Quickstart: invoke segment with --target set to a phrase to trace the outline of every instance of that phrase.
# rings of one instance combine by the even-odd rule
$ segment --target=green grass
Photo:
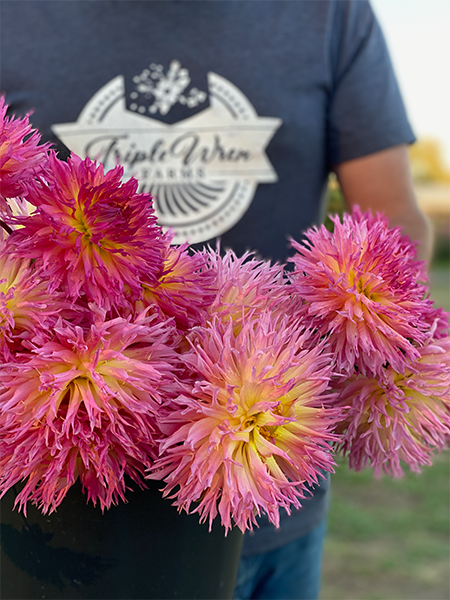
[[[370,469],[357,473],[349,470],[345,461],[341,460],[332,481],[328,533],[325,545],[321,600],[448,600],[450,596],[450,452],[436,456],[432,467],[424,467],[421,474],[408,473],[401,479],[395,480],[386,476],[376,479]],[[449,283],[450,267],[448,262],[440,261],[433,265],[430,272],[431,296],[436,305],[450,311]]]
[[[327,539],[325,545],[322,600],[425,600],[430,599],[445,600],[450,597],[449,579],[450,575],[449,518],[450,493],[449,489],[450,457],[447,452],[435,457],[434,466],[424,468],[421,474],[407,473],[402,479],[396,480],[385,476],[377,480],[369,470],[357,473],[349,470],[343,459],[332,479],[332,490]]]

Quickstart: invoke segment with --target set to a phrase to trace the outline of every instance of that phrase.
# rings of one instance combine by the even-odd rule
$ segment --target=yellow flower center
[[[253,428],[256,423],[257,419],[256,415],[252,415],[254,416],[249,417],[244,420],[242,424],[241,429],[244,429]]]
[[[74,218],[75,223],[74,224],[74,229],[86,237],[90,239],[91,235],[90,230],[84,219],[84,216],[81,208],[77,208]]]

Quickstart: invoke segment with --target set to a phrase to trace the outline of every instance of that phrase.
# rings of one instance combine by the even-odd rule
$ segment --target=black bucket
[[[127,495],[128,503],[121,503],[102,513],[100,508],[87,503],[78,484],[72,487],[55,513],[45,516],[34,506],[28,505],[27,517],[12,508],[15,497],[14,490],[10,490],[0,502],[1,514],[1,595],[2,599],[116,599],[164,599],[168,598],[191,599],[219,599],[232,598],[239,559],[242,536],[239,530],[232,530],[225,538],[223,529],[218,521],[209,533],[207,524],[199,525],[198,515],[179,514],[167,499],[162,498],[160,482],[149,482],[149,489],[129,491]]]

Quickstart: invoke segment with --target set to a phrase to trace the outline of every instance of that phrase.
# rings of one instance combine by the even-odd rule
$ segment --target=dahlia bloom
[[[272,265],[267,261],[257,260],[252,253],[246,253],[239,259],[234,252],[229,249],[222,258],[219,251],[215,252],[209,249],[207,255],[209,266],[213,272],[216,280],[214,286],[217,290],[215,298],[208,308],[209,318],[218,317],[225,323],[233,321],[236,334],[240,331],[242,318],[251,313],[255,319],[265,310],[275,310],[282,305],[285,309],[289,298],[283,279],[283,266],[278,264]],[[280,314],[286,314],[285,310]]]
[[[345,416],[338,428],[344,435],[341,448],[349,455],[349,465],[357,470],[371,465],[378,476],[382,471],[400,478],[402,474],[401,460],[412,470],[419,473],[421,465],[430,465],[432,454],[435,450],[442,450],[450,440],[450,336],[418,349],[420,359],[409,365],[401,374],[389,366],[383,378],[355,376],[343,384],[339,402],[344,409]]]
[[[11,217],[18,216],[28,216],[35,208],[27,202],[24,198],[18,197],[13,198],[8,198],[6,211],[1,215],[0,224],[0,243],[6,240],[8,237],[17,226],[11,223]]]
[[[359,372],[382,374],[387,362],[398,372],[403,372],[408,362],[420,358],[417,347],[427,342],[427,319],[433,311],[432,302],[426,299],[424,264],[415,260],[414,246],[402,236],[399,228],[389,228],[387,220],[380,215],[361,214],[358,208],[351,215],[346,213],[341,224],[338,217],[334,218],[334,233],[330,233],[324,226],[308,230],[306,245],[291,241],[298,253],[291,259],[295,266],[291,287],[305,302],[303,310],[317,330],[318,338],[327,334],[329,347],[335,354],[338,368],[350,376],[356,367]]]
[[[214,298],[214,275],[212,271],[206,269],[206,256],[199,252],[190,254],[187,244],[180,246],[170,246],[173,234],[165,234],[164,239],[164,248],[162,254],[162,267],[156,278],[156,283],[143,283],[143,301],[137,305],[147,306],[155,303],[167,317],[173,317],[181,331],[187,331],[189,327],[197,324],[202,321],[206,310]]]
[[[41,170],[47,158],[48,144],[39,145],[40,135],[32,129],[27,116],[22,119],[16,118],[10,118],[6,116],[7,108],[3,97],[0,97],[0,212],[8,212],[8,206],[6,199],[21,195],[24,190],[24,184],[36,176]]]
[[[13,351],[21,350],[21,342],[35,334],[40,330],[49,330],[56,321],[56,316],[63,306],[62,300],[58,294],[50,294],[47,289],[48,283],[30,264],[30,260],[5,254],[4,242],[0,247],[0,360],[5,361],[13,359]]]
[[[256,514],[266,513],[275,525],[279,524],[279,507],[300,507],[300,499],[305,496],[305,484],[317,483],[320,469],[331,471],[333,463],[328,442],[336,438],[330,433],[339,412],[327,407],[333,396],[326,393],[330,372],[330,357],[319,347],[309,351],[303,350],[304,336],[301,328],[286,327],[288,319],[274,319],[268,310],[255,320],[250,313],[243,321],[241,330],[235,334],[232,321],[225,325],[218,317],[205,327],[195,329],[191,352],[182,357],[191,368],[196,380],[191,393],[181,395],[163,408],[159,426],[166,436],[160,444],[161,457],[156,462],[149,477],[164,480],[167,484],[163,495],[176,498],[174,505],[189,512],[199,512],[201,521],[209,520],[210,527],[218,511],[227,532],[232,526],[232,520],[243,531],[256,523]]]
[[[136,194],[137,181],[133,179],[125,183],[121,182],[123,170],[120,166],[105,174],[102,166],[75,156],[66,163],[61,161],[52,153],[49,157],[49,168],[44,177],[28,185],[27,200],[38,209],[28,217],[14,217],[13,222],[23,226],[11,234],[7,241],[9,248],[19,255],[35,259],[40,262],[46,275],[52,282],[52,289],[64,286],[67,297],[74,300],[84,293],[89,300],[108,309],[113,304],[125,305],[125,292],[130,299],[136,299],[142,296],[141,280],[153,281],[162,264],[161,254],[163,245],[160,228],[157,226],[149,194]]]
[[[94,505],[99,500],[102,510],[124,497],[126,474],[142,486],[141,476],[146,468],[151,466],[154,453],[155,416],[159,405],[166,397],[179,392],[173,373],[178,358],[169,342],[173,333],[169,324],[156,321],[155,316],[139,315],[134,322],[119,318],[103,322],[104,311],[96,310],[98,319],[88,332],[61,319],[54,329],[54,339],[37,346],[17,363],[7,363],[0,366],[0,492],[1,496],[18,481],[27,480],[15,503],[25,512],[27,502],[31,501],[39,506],[44,513],[52,512],[61,502],[69,489],[78,478]]]
[[[434,308],[424,315],[424,322],[427,326],[426,333],[427,339],[426,344],[428,344],[435,340],[441,339],[447,337],[450,332],[450,324],[449,320],[450,314],[440,307]]]

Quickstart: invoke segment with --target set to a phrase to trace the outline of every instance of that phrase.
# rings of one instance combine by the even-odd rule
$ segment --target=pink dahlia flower
[[[232,521],[242,530],[253,527],[258,513],[265,512],[274,524],[279,525],[279,507],[300,507],[300,500],[305,494],[305,484],[317,483],[320,469],[332,470],[333,462],[328,443],[334,437],[330,432],[337,418],[337,411],[326,407],[332,397],[326,393],[330,372],[330,358],[318,347],[310,351],[302,350],[304,337],[299,329],[286,328],[287,319],[274,319],[267,310],[256,320],[249,315],[238,334],[234,334],[232,321],[227,326],[216,318],[207,327],[195,329],[191,352],[183,356],[197,378],[191,393],[182,395],[166,406],[167,412],[161,416],[160,427],[167,437],[161,444],[161,457],[155,464],[150,477],[164,480],[167,484],[163,495],[176,498],[174,505],[189,512],[198,512],[202,521],[209,520],[210,527],[218,511],[226,531],[232,527]]]
[[[318,337],[327,335],[330,348],[335,354],[338,368],[350,376],[356,367],[360,372],[381,374],[387,362],[397,371],[402,372],[408,362],[420,358],[416,347],[427,341],[427,317],[433,310],[431,301],[426,299],[424,264],[415,260],[414,246],[401,235],[400,228],[389,229],[387,220],[379,215],[375,218],[369,214],[364,215],[356,208],[351,215],[345,214],[342,224],[336,216],[334,233],[330,233],[324,226],[308,230],[306,245],[291,241],[298,253],[291,259],[295,266],[291,287],[305,302],[303,311],[317,329]]]
[[[57,315],[63,306],[62,301],[58,294],[50,294],[47,289],[48,283],[30,264],[30,260],[16,257],[5,253],[4,243],[0,248],[0,361],[13,360],[13,354],[21,349],[21,343],[39,332],[49,330],[56,321]]]
[[[420,358],[400,373],[389,367],[382,378],[354,377],[343,386],[339,402],[345,411],[345,417],[338,429],[344,432],[342,448],[349,456],[350,466],[357,470],[372,465],[377,476],[383,471],[398,477],[402,475],[402,460],[411,470],[419,472],[421,465],[430,465],[433,451],[442,449],[450,442],[450,338],[446,337],[419,349]]]
[[[156,304],[167,317],[173,317],[181,330],[185,331],[191,326],[196,325],[202,320],[206,310],[214,298],[214,292],[213,288],[214,274],[206,268],[206,256],[201,253],[190,253],[187,244],[180,246],[171,246],[170,243],[173,238],[172,234],[165,234],[164,239],[164,248],[162,256],[162,266],[155,282],[143,283],[143,306]]]
[[[34,207],[27,202],[24,198],[17,197],[7,199],[7,211],[1,215],[0,224],[0,243],[8,238],[9,234],[15,229],[15,225],[11,222],[11,218],[17,216],[27,216],[34,211]]]
[[[427,313],[424,317],[424,322],[427,327],[427,344],[433,341],[447,337],[450,333],[450,313],[446,312],[443,308],[437,307]]]
[[[4,98],[0,96],[0,212],[8,212],[7,198],[13,198],[22,194],[24,190],[24,184],[34,178],[41,170],[47,158],[48,144],[39,145],[40,135],[32,129],[27,116],[22,119],[6,116],[8,107],[5,103]]]
[[[142,296],[141,280],[156,282],[156,274],[161,270],[163,242],[160,229],[157,225],[149,195],[136,193],[137,181],[133,179],[125,183],[121,182],[123,170],[120,166],[104,174],[103,165],[98,165],[88,159],[82,160],[75,156],[66,163],[58,160],[52,153],[49,157],[49,169],[45,177],[28,186],[27,200],[38,209],[32,215],[15,219],[22,227],[13,232],[8,239],[8,244],[17,254],[42,261],[44,271],[51,280],[53,289],[64,284],[66,295],[74,300],[84,293],[89,300],[107,308],[111,305],[124,303],[124,293],[134,300]]]
[[[54,339],[38,347],[20,362],[0,365],[0,494],[4,493],[19,481],[27,480],[15,503],[25,511],[27,502],[31,501],[39,506],[44,513],[53,511],[62,501],[69,488],[78,479],[95,505],[98,500],[103,510],[125,496],[125,474],[142,485],[141,476],[145,468],[151,467],[154,451],[155,414],[159,405],[166,397],[179,392],[172,374],[177,358],[168,341],[172,333],[170,327],[142,314],[133,323],[120,318],[104,322],[99,321],[86,333],[79,327],[60,321],[54,329]]]
[[[276,308],[282,305],[285,309],[289,298],[283,279],[283,266],[278,264],[273,265],[269,262],[257,260],[252,253],[246,253],[239,259],[231,249],[222,257],[218,249],[217,253],[211,250],[207,252],[208,261],[216,279],[214,286],[217,291],[214,301],[210,304],[208,311],[210,318],[217,316],[225,323],[233,321],[236,334],[240,329],[243,316],[252,314],[255,319],[265,310],[272,310],[275,315]],[[280,314],[286,314],[285,310]]]

